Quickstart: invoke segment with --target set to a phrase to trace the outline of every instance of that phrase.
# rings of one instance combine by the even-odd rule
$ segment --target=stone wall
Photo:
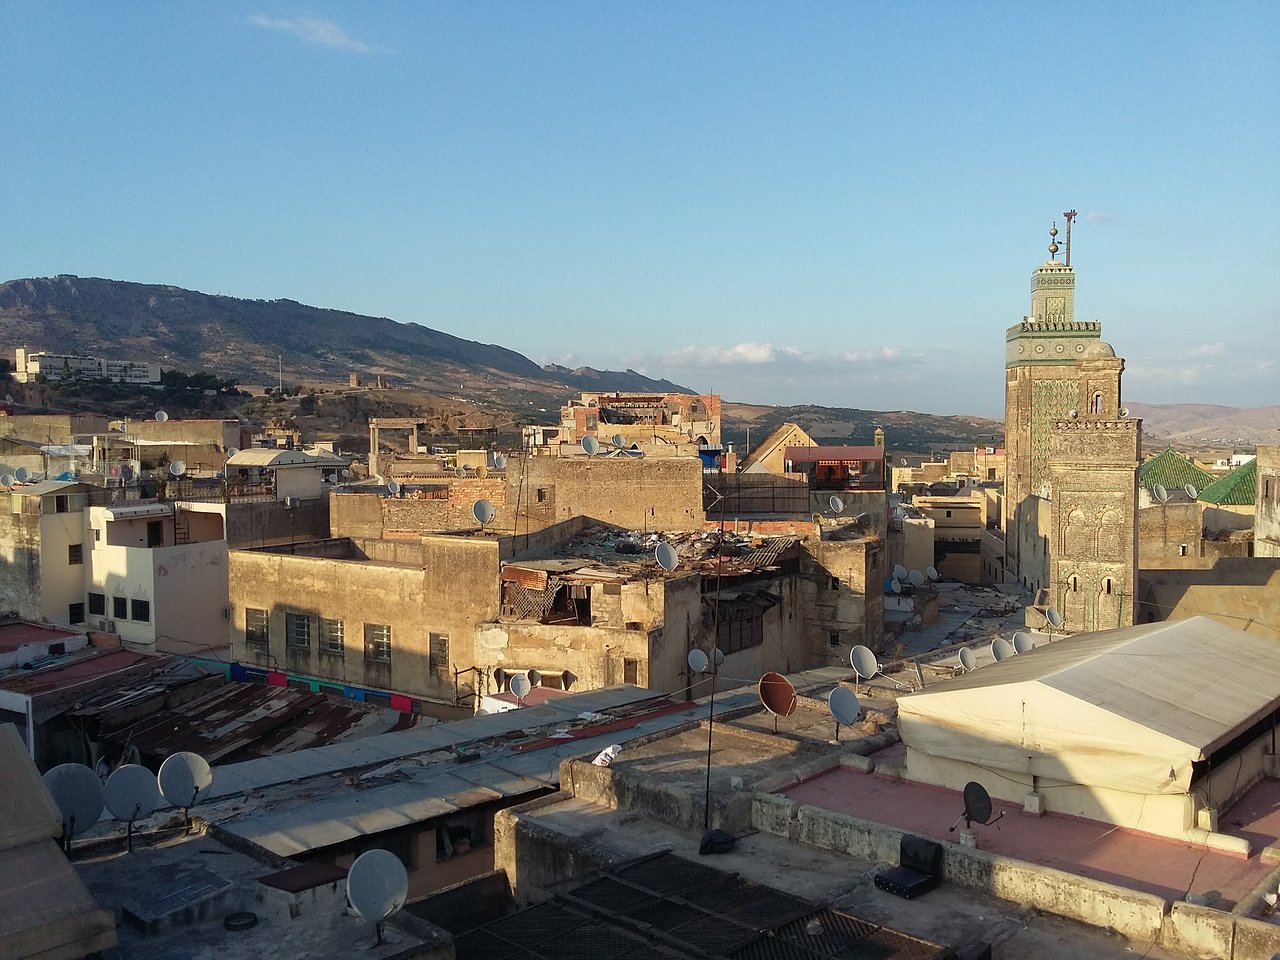
[[[1138,550],[1139,566],[1148,568],[1160,565],[1161,561],[1189,556],[1194,557],[1199,556],[1202,531],[1201,505],[1197,502],[1155,504],[1138,510],[1139,541]]]
[[[226,529],[228,546],[232,548],[260,546],[324,538],[330,536],[330,500],[326,496],[318,499],[302,499],[289,509],[279,500],[263,501],[233,500],[226,506]]]
[[[1257,465],[1258,475],[1254,525],[1254,556],[1259,557],[1280,557],[1280,446],[1258,446],[1257,451]]]
[[[554,520],[565,520],[578,516],[587,516],[622,528],[638,530],[697,530],[703,526],[703,466],[698,458],[629,459],[573,457],[526,457],[524,461],[526,495],[530,504],[538,504],[540,497],[554,499]]]
[[[40,562],[40,515],[33,513],[11,513],[11,494],[0,495],[0,614],[15,610],[20,618],[37,621],[42,620]]]
[[[1193,558],[1178,564],[1142,570],[1139,577],[1138,622],[1151,622],[1205,615],[1229,626],[1280,640],[1280,558],[1232,558]]]

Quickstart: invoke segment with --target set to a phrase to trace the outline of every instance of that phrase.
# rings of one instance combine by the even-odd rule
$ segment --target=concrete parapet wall
[[[1163,945],[1199,960],[1269,960],[1280,953],[1280,926],[1265,921],[1228,913],[1212,908],[1179,901],[1173,904],[1164,926]]]
[[[577,798],[612,808],[631,811],[678,829],[701,832],[705,822],[705,795],[701,792],[669,786],[656,778],[629,777],[619,770],[580,761],[570,761],[566,766],[562,764],[562,785]],[[749,828],[751,821],[752,793],[746,791],[726,793],[714,791],[710,820],[711,826],[732,833],[741,833]],[[788,782],[795,782],[794,775],[780,778]]]

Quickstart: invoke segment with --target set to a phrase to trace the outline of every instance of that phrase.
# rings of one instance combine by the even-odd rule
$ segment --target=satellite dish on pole
[[[369,849],[356,858],[349,869],[347,877],[347,896],[352,909],[364,919],[372,921],[375,926],[375,945],[382,945],[382,922],[405,904],[408,892],[408,875],[405,866],[395,854],[383,849]]]
[[[475,468],[475,474],[477,478],[484,479],[488,477],[489,471],[486,465],[481,464]]]
[[[1159,503],[1167,503],[1169,495],[1166,489],[1162,484],[1157,483],[1153,485],[1151,491],[1152,495]]]
[[[758,694],[762,704],[774,718],[774,732],[777,733],[777,722],[780,717],[789,717],[797,707],[796,691],[792,683],[784,675],[774,672],[767,672],[762,675],[758,684]]]
[[[104,792],[104,799],[107,808],[116,819],[127,821],[127,850],[131,852],[133,825],[136,821],[150,816],[160,804],[160,797],[156,777],[146,768],[137,764],[127,764],[117,768],[108,778]]]
[[[226,449],[226,457],[229,459],[234,457],[239,454],[240,451],[238,447],[233,446]]]
[[[873,678],[879,671],[878,661],[874,653],[867,646],[859,644],[854,646],[851,651],[850,658],[851,664],[857,677],[864,680]]]
[[[0,486],[8,487],[13,485],[15,481],[15,478],[12,474],[7,473],[3,474],[0,474]]]
[[[531,669],[527,671],[527,676],[532,686],[536,687],[541,684],[542,677],[541,672],[536,669]]]
[[[993,824],[1003,817],[1003,812],[995,818],[991,819],[992,809],[992,802],[988,792],[979,782],[971,781],[965,785],[963,792],[964,804],[964,812],[948,832],[954,832],[961,819],[965,821],[966,830],[970,829],[974,822],[984,826]]]
[[[1064,625],[1064,620],[1060,613],[1054,608],[1049,608],[1046,614],[1046,621],[1054,628],[1060,628]]]
[[[962,647],[959,651],[959,662],[961,667],[964,672],[970,672],[976,668],[976,658],[972,650],[967,647]]]
[[[1192,500],[1197,500],[1199,492],[1193,483],[1188,483],[1184,486],[1184,490]]]
[[[510,676],[509,686],[509,690],[516,697],[518,705],[529,692],[532,688],[532,684],[527,674],[518,673]]]
[[[1015,655],[1016,651],[1012,643],[1008,640],[1002,637],[998,637],[991,643],[991,652],[994,659],[998,662],[1002,661]]]
[[[170,463],[169,468],[169,473],[175,478],[183,476],[186,472],[187,467],[184,461],[180,460],[175,460]]]
[[[687,658],[688,665],[693,672],[698,673],[706,673],[710,666],[710,661],[706,653],[701,648],[694,648],[689,651]]]
[[[494,457],[494,465],[495,469],[502,470],[507,466],[507,458],[503,455],[500,454]]]
[[[1020,654],[1028,652],[1036,647],[1030,634],[1023,631],[1018,631],[1013,634],[1012,643],[1015,653]]]
[[[679,562],[677,550],[669,543],[663,542],[658,544],[655,550],[655,558],[660,567],[664,570],[669,571],[675,570]]]
[[[465,478],[466,474],[466,469],[462,466],[457,466],[454,471],[455,477],[460,479]]]
[[[19,467],[14,472],[14,479],[19,483],[25,483],[29,481],[31,476],[30,471],[24,467]]]
[[[158,410],[154,416],[155,421],[162,423],[168,421],[169,415],[163,410]]]
[[[492,502],[486,499],[482,499],[475,502],[472,507],[472,514],[475,520],[483,526],[485,526],[492,522],[496,516],[496,509]]]
[[[620,449],[625,446],[625,438],[620,433],[616,433],[611,437],[611,442],[614,447]]]
[[[162,764],[157,777],[160,791],[165,800],[182,810],[185,823],[190,827],[189,809],[209,794],[213,781],[213,773],[207,761],[199,754],[184,751],[170,755]]]
[[[841,725],[852,725],[858,722],[862,714],[861,705],[855,692],[847,687],[843,686],[836,686],[828,696],[828,708],[836,724],[835,737],[835,742],[839,743],[839,729]]]
[[[900,582],[908,579],[908,570],[901,564],[896,564],[893,569],[893,579],[894,579]]]
[[[830,509],[833,514],[839,514],[843,513],[845,506],[843,499],[836,495],[832,495],[829,500],[829,505]]]
[[[48,789],[61,816],[64,848],[68,848],[73,837],[83,833],[99,821],[103,809],[104,795],[101,781],[92,769],[82,764],[67,763],[56,766],[44,773],[42,779]]]
[[[581,440],[581,445],[584,452],[588,457],[593,457],[600,451],[600,445],[598,440],[592,436],[586,436]]]

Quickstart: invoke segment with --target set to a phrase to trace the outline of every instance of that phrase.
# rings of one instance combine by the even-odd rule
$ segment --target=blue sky
[[[1002,411],[1004,329],[1028,312],[1030,271],[1046,257],[1046,228],[1073,206],[1078,319],[1102,319],[1105,336],[1127,360],[1126,399],[1149,402],[1280,403],[1276,237],[1280,220],[1280,4],[606,3],[39,3],[10,0],[0,8],[0,98],[5,118],[0,278],[77,274],[175,285],[251,298],[286,298],[412,322],[516,349],[540,362],[636,369],[739,400],[995,415]]]

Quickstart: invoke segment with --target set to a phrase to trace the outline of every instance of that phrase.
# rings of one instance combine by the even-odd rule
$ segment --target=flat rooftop
[[[96,650],[91,653],[71,659],[65,663],[34,671],[11,671],[0,680],[0,688],[27,695],[37,695],[69,687],[128,668],[142,662],[157,659],[151,655],[125,650],[102,652]]]
[[[71,629],[18,621],[0,624],[0,650],[11,650],[37,643],[50,643],[82,635]]]

